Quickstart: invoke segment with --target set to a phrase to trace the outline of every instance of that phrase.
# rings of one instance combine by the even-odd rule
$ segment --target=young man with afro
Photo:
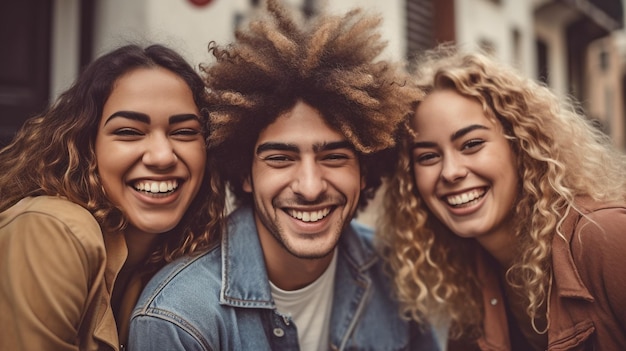
[[[176,261],[160,272],[147,287],[133,314],[130,339],[130,350],[437,350],[433,334],[428,326],[411,325],[401,317],[386,273],[372,243],[372,231],[352,220],[357,210],[364,207],[380,184],[385,171],[385,151],[393,146],[396,127],[411,110],[411,103],[420,92],[409,86],[399,66],[376,59],[385,47],[376,30],[381,19],[355,10],[342,16],[320,15],[305,22],[274,0],[268,0],[262,17],[251,21],[244,30],[237,30],[235,42],[225,47],[210,47],[217,62],[203,68],[210,98],[211,133],[208,150],[217,158],[221,176],[229,184],[238,206],[229,218],[229,226],[219,246],[205,254]]]

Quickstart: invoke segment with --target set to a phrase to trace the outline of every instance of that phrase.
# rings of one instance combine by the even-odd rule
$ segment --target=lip
[[[444,194],[438,198],[440,199],[452,214],[461,216],[473,214],[483,206],[486,200],[486,196],[492,188],[485,186],[480,186]],[[456,205],[453,205],[449,202],[455,202],[455,201],[460,203]]]
[[[322,206],[324,207],[308,208],[298,208],[290,207],[281,209],[283,213],[286,217],[292,228],[292,230],[300,235],[316,235],[324,232],[327,228],[330,222],[330,219],[337,208],[337,206]],[[322,218],[315,221],[305,221],[301,219],[295,218],[290,214],[292,211],[311,212],[325,211],[325,210],[329,211]]]
[[[166,205],[176,201],[180,196],[182,190],[185,184],[185,180],[180,177],[174,177],[171,176],[167,177],[135,178],[127,182],[127,186],[130,188],[137,199],[146,204],[153,205]],[[136,187],[138,183],[149,184],[158,184],[161,188],[159,192],[153,192],[140,190]],[[162,188],[165,183],[166,187]],[[166,190],[163,193],[162,190]]]
[[[307,223],[316,223],[323,220],[333,211],[336,206],[323,206],[325,207],[309,208],[283,208],[282,210],[288,215],[294,219],[300,221]]]

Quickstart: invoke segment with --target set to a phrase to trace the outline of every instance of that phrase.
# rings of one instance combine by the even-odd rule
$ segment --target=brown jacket
[[[566,218],[562,228],[565,238],[555,235],[552,244],[552,261],[554,273],[554,280],[550,300],[550,308],[548,338],[548,350],[581,350],[622,351],[626,350],[626,205],[599,204],[588,200],[580,200],[579,205],[585,216],[573,211]],[[485,351],[507,351],[511,349],[507,319],[497,273],[485,264],[486,258],[479,258],[479,274],[484,282],[483,303],[485,307],[484,335],[478,342],[479,349]],[[467,343],[458,349],[468,350]],[[451,344],[449,350],[457,349]]]
[[[122,233],[107,235],[105,243],[100,227],[92,215],[85,209],[69,201],[57,197],[39,196],[24,199],[0,215],[0,350],[119,350],[118,329],[109,303],[114,280],[126,259],[127,249]],[[127,320],[142,288],[135,278],[125,296],[119,320]],[[126,330],[129,322],[125,322],[119,330]]]

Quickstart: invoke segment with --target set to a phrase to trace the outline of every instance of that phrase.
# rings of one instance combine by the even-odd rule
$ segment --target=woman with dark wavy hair
[[[155,45],[144,48],[129,44],[99,58],[87,67],[70,89],[43,113],[28,120],[9,145],[0,151],[0,274],[0,350],[119,350],[127,337],[128,318],[142,288],[156,270],[174,258],[206,249],[218,241],[222,228],[225,190],[215,175],[212,162],[206,151],[207,124],[205,87],[200,77],[180,55],[163,46]]]
[[[451,319],[449,350],[626,350],[626,271],[623,257],[626,250],[626,161],[624,155],[612,147],[609,138],[594,126],[571,101],[559,98],[547,88],[484,55],[459,52],[452,47],[445,46],[428,54],[417,64],[416,83],[426,93],[419,100],[415,114],[409,119],[396,171],[385,198],[385,211],[380,236],[387,259],[395,274],[395,285],[405,313],[418,320],[437,310]]]

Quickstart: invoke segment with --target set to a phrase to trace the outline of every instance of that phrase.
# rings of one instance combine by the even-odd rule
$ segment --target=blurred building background
[[[389,45],[385,54],[394,59],[410,58],[425,49],[442,42],[454,41],[469,49],[479,47],[489,51],[499,58],[518,67],[525,74],[545,82],[560,94],[572,96],[580,101],[588,116],[609,134],[618,146],[626,148],[625,97],[626,34],[623,29],[624,6],[621,0],[302,0],[284,0],[311,15],[326,7],[331,11],[342,12],[357,6],[382,14],[384,19],[382,33]],[[26,118],[42,110],[71,84],[83,66],[104,52],[128,42],[140,43],[159,42],[175,48],[195,65],[211,61],[207,49],[208,42],[226,43],[232,40],[234,29],[260,1],[256,0],[23,0],[1,2],[0,10],[0,143],[6,143]]]

